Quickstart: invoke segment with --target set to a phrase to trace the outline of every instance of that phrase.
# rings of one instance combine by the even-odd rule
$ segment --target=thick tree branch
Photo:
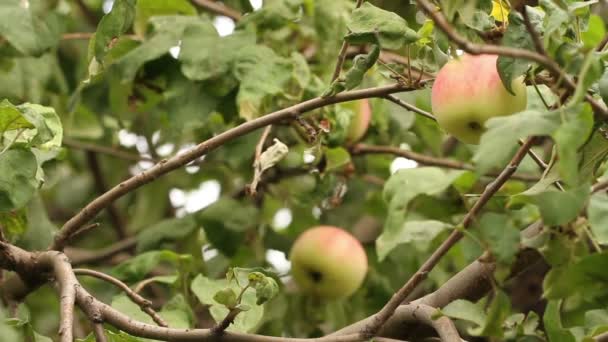
[[[577,86],[573,79],[565,73],[555,61],[548,57],[532,51],[521,49],[495,45],[482,45],[473,43],[469,41],[455,30],[439,10],[427,0],[416,0],[418,5],[434,22],[437,27],[446,34],[451,41],[464,51],[474,55],[485,54],[492,54],[524,59],[535,62],[545,67],[553,74],[556,79],[561,79],[566,87],[571,91],[575,90]],[[604,120],[608,119],[608,109],[586,93],[585,99],[592,107],[596,114],[602,116]]]
[[[73,272],[77,275],[84,275],[94,277],[100,279],[109,283],[117,287],[123,291],[133,302],[139,306],[141,310],[150,316],[159,326],[166,327],[169,325],[164,321],[164,319],[157,314],[152,307],[152,303],[134,291],[130,289],[128,285],[119,280],[104,273],[92,270],[86,269],[74,269]]]
[[[406,283],[402,288],[398,290],[380,311],[375,315],[373,320],[368,324],[363,332],[366,337],[374,337],[399,306],[416,287],[426,278],[428,274],[438,263],[451,247],[457,243],[464,235],[460,230],[456,229],[431,255],[423,264],[419,269]],[[511,161],[494,182],[490,183],[464,218],[462,224],[462,229],[468,228],[473,222],[476,216],[490,199],[513,174],[525,156],[532,143],[533,139],[529,138],[524,145],[520,147]]]
[[[203,142],[186,152],[166,160],[161,161],[153,167],[121,183],[95,199],[65,224],[56,235],[50,249],[59,250],[63,249],[69,237],[80,227],[85,224],[111,203],[126,194],[150,182],[167,173],[187,164],[224,144],[229,141],[263,127],[283,120],[297,117],[303,113],[332,104],[373,97],[383,97],[389,94],[413,89],[415,88],[400,84],[393,84],[379,87],[340,93],[331,97],[317,97],[244,123],[215,136]]]

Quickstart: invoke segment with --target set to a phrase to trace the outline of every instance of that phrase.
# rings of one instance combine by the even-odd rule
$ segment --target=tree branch
[[[104,273],[92,270],[86,269],[73,269],[74,274],[79,275],[84,275],[94,277],[100,279],[109,283],[117,287],[123,291],[133,302],[139,306],[141,310],[150,316],[158,325],[163,327],[167,327],[168,325],[163,318],[158,315],[152,308],[152,303],[134,291],[130,289],[128,285],[119,280]]]
[[[428,274],[437,264],[453,245],[457,243],[464,235],[460,230],[456,229],[431,255],[423,264],[419,269],[406,283],[402,288],[398,290],[379,312],[378,312],[364,330],[363,333],[366,337],[374,337],[399,306],[416,287],[426,278]],[[466,229],[470,226],[477,215],[489,200],[512,175],[516,170],[518,166],[525,156],[532,143],[532,138],[528,138],[525,144],[519,148],[512,160],[496,179],[496,180],[488,185],[477,201],[465,216],[462,222],[462,229]]]
[[[231,140],[251,132],[257,129],[283,120],[297,117],[303,113],[332,104],[372,97],[380,97],[397,92],[416,89],[402,84],[393,84],[377,87],[340,93],[334,96],[325,98],[321,97],[314,98],[260,117],[223,132],[203,142],[186,152],[166,160],[161,161],[151,168],[142,172],[119,184],[92,201],[73,217],[65,223],[56,235],[49,249],[61,250],[65,247],[66,241],[76,230],[94,217],[111,203],[126,194],[146,184],[167,173],[187,164],[192,161],[204,155]]]
[[[452,169],[456,169],[474,171],[475,167],[469,164],[454,160],[434,157],[395,147],[378,145],[357,144],[353,147],[351,152],[356,155],[365,154],[390,154],[413,160],[422,165],[435,166]],[[526,181],[539,181],[538,177],[532,175],[518,174],[520,175],[514,174],[511,178]],[[489,173],[488,176],[498,176],[500,173]]]
[[[104,154],[112,156],[118,158],[136,162],[143,161],[158,162],[153,158],[152,158],[133,153],[128,152],[120,149],[109,147],[83,142],[66,137],[64,137],[62,142],[63,144],[72,148]]]
[[[105,248],[95,251],[91,251],[87,249],[67,248],[65,252],[71,260],[73,266],[77,266],[85,264],[92,264],[100,262],[109,258],[117,254],[131,249],[136,246],[138,240],[134,237],[129,237]]]
[[[344,39],[338,56],[336,65],[330,83],[335,81],[339,76],[341,72],[342,67],[345,61],[349,45]],[[357,0],[355,8],[359,8],[364,0]]]
[[[385,96],[385,98],[398,105],[410,111],[414,112],[434,121],[436,121],[436,118],[430,113],[419,108],[404,101],[393,95],[389,94]]]
[[[191,0],[196,4],[205,9],[216,14],[228,17],[235,21],[240,21],[243,15],[233,8],[229,7],[222,3],[209,0]]]

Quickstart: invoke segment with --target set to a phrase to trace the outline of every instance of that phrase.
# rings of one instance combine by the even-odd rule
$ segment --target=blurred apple
[[[291,273],[298,287],[302,292],[325,299],[334,299],[347,297],[353,294],[361,285],[365,277],[368,265],[366,254],[360,242],[345,230],[331,226],[318,226],[310,229],[301,234],[293,245],[290,255],[290,260],[292,264]]]
[[[350,145],[355,143],[359,141],[366,133],[370,123],[372,115],[372,110],[369,99],[363,99],[346,103],[346,106],[353,111],[355,114],[351,121],[346,139],[346,143]]]
[[[508,115],[522,111],[526,108],[527,98],[526,87],[521,76],[512,81],[512,89],[515,95],[511,94],[504,86],[497,71],[496,63],[498,56],[494,55],[464,55],[445,64],[439,72],[433,85],[431,97],[432,109],[438,123],[445,131],[466,143],[477,144],[485,129],[484,124],[489,118]]]

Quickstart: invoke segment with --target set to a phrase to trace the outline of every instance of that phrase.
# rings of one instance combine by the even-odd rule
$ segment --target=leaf
[[[526,28],[522,15],[516,11],[510,11],[508,18],[509,24],[502,40],[502,45],[509,47],[520,48],[534,51],[534,44],[531,37]],[[532,63],[525,59],[502,56],[499,56],[497,63],[497,69],[503,84],[508,91],[513,94],[512,85],[513,80],[520,76],[524,75]],[[524,6],[529,18],[534,28],[539,35],[542,35],[543,30],[542,21],[542,13],[532,7]]]
[[[497,290],[488,310],[484,325],[480,329],[476,329],[477,335],[484,336],[503,337],[503,332],[502,325],[511,311],[511,304],[510,299],[503,291]]]
[[[256,293],[256,304],[259,305],[263,304],[275,297],[279,292],[279,287],[276,281],[272,278],[267,276],[260,272],[253,272],[248,275],[249,284],[255,289]]]
[[[604,289],[603,285],[608,281],[608,277],[603,271],[608,265],[608,255],[604,253],[586,256],[575,263],[569,263],[561,265],[557,267],[553,267],[546,277],[543,283],[544,290],[543,297],[550,299],[556,299],[567,298],[577,294],[583,294],[590,299],[593,298],[594,289]]]
[[[389,229],[385,226],[385,231],[380,235],[376,241],[376,247],[379,260],[383,260],[389,252],[399,245],[407,243],[413,243],[424,248],[429,245],[432,240],[442,232],[451,228],[452,228],[452,225],[439,221],[431,220],[414,220],[410,221],[405,221],[400,227]]]
[[[98,63],[103,63],[105,56],[112,47],[112,42],[130,29],[135,15],[135,6],[136,0],[116,0],[113,4],[111,11],[102,18],[99,23],[95,34],[94,43],[94,56]]]
[[[0,155],[0,211],[5,211],[18,209],[24,206],[32,197],[38,186],[38,182],[36,179],[36,173],[38,169],[38,164],[35,156],[31,151],[22,149],[9,149]]]
[[[148,21],[148,19],[154,16],[179,15],[196,15],[197,13],[196,8],[186,0],[137,0],[135,7],[135,17],[133,27],[135,34],[142,37],[145,35]]]
[[[608,194],[605,192],[601,192],[594,194],[590,197],[587,212],[591,231],[597,243],[605,245],[608,244]]]
[[[589,19],[588,29],[580,34],[585,47],[588,49],[592,49],[596,47],[602,40],[606,32],[604,25],[604,22],[600,16],[592,14]]]
[[[137,250],[139,253],[159,247],[160,244],[167,241],[177,241],[183,239],[192,234],[198,226],[192,214],[181,218],[174,218],[161,221],[143,230],[137,237]]]
[[[554,342],[575,342],[574,336],[567,330],[562,327],[560,312],[561,301],[553,300],[548,302],[543,318],[543,321],[547,335],[549,341]]]
[[[224,305],[226,308],[231,309],[235,308],[238,303],[237,300],[237,295],[233,289],[229,288],[224,288],[215,293],[214,297],[213,295],[213,300],[220,304]]]
[[[547,135],[552,133],[559,127],[560,121],[560,115],[556,112],[544,112],[532,110],[527,110],[520,113],[503,117],[496,117],[492,118],[486,122],[487,131],[481,137],[479,148],[473,158],[476,163],[478,173],[485,174],[494,168],[501,168],[505,166],[514,153],[519,139],[534,135]]]
[[[202,225],[207,237],[211,244],[223,253],[229,256],[234,255],[240,246],[244,237],[243,233],[247,230],[253,227],[256,223],[256,218],[259,210],[250,204],[243,204],[229,197],[222,197],[217,201],[199,212],[196,216],[197,222]]]
[[[222,321],[227,315],[229,310],[223,305],[217,302],[213,297],[216,293],[230,287],[234,292],[240,292],[240,288],[235,283],[230,283],[225,279],[214,280],[199,274],[195,278],[191,284],[191,290],[202,304],[211,306],[210,313],[216,322]],[[227,331],[246,332],[254,332],[255,330],[262,321],[264,313],[264,306],[256,304],[256,294],[252,291],[246,291],[243,295],[241,303],[249,307],[249,310],[239,313],[236,317],[233,324],[228,327]]]
[[[454,171],[446,172],[438,168],[430,167],[422,167],[420,168],[400,170],[393,174],[385,184],[383,193],[385,201],[389,203],[388,214],[383,231],[377,241],[378,257],[381,261],[396,245],[391,242],[402,234],[407,215],[409,202],[417,196],[422,194],[431,195],[439,194],[449,187],[452,182],[463,173],[459,171]],[[435,223],[431,223],[435,230],[440,227]]]
[[[483,309],[482,303],[473,303],[469,301],[461,299],[457,299],[441,309],[441,312],[448,317],[463,320],[474,323],[478,326],[483,326],[486,319],[486,315]]]
[[[563,115],[566,119],[553,134],[553,137],[557,146],[557,151],[559,157],[557,167],[562,180],[567,184],[571,186],[575,186],[581,182],[579,178],[579,161],[580,157],[579,150],[582,145],[588,141],[589,136],[592,132],[594,122],[593,113],[588,105],[573,112],[568,112]]]
[[[489,246],[492,253],[500,263],[509,265],[514,261],[515,257],[519,250],[520,246],[520,233],[508,216],[495,213],[485,213],[479,220],[477,225],[483,242]]]
[[[575,188],[564,192],[556,190],[550,189],[531,196],[540,210],[543,221],[546,225],[552,226],[556,226],[568,223],[576,218],[584,207],[586,201],[589,194],[589,186],[585,184]]]
[[[27,229],[27,218],[26,213],[24,209],[12,211],[0,211],[0,225],[8,241],[13,242],[19,237],[24,234]]]
[[[125,281],[137,281],[142,279],[155,267],[162,261],[167,261],[175,264],[180,258],[181,256],[171,251],[165,250],[163,251],[152,251],[143,253],[131,258],[112,268],[111,272],[113,276]]]
[[[6,115],[7,121],[0,117],[0,130],[5,140],[17,143],[25,143],[35,146],[45,148],[55,148],[61,146],[63,134],[63,129],[59,118],[54,109],[50,107],[27,103],[16,106],[5,100],[0,103],[0,116]]]
[[[375,43],[377,33],[380,44],[383,48],[396,50],[400,48],[405,44],[413,43],[419,39],[418,34],[408,26],[405,20],[395,13],[381,9],[373,5],[369,2],[365,2],[362,6],[353,11],[351,21],[347,24],[348,28],[351,32],[345,37],[345,41],[354,44]]]
[[[350,163],[351,159],[350,154],[344,148],[340,147],[333,148],[325,148],[325,156],[327,160],[327,164],[325,170],[329,172],[329,171],[333,171],[338,170],[342,167]]]
[[[53,14],[48,14],[47,18],[40,18],[33,14],[30,7],[25,5],[29,2],[24,2],[20,0],[3,0],[0,4],[0,36],[7,40],[15,49],[24,55],[31,56],[39,56],[57,45],[59,41],[59,33],[56,26],[52,25]]]
[[[27,120],[19,110],[6,99],[0,102],[0,133],[5,134],[3,133],[7,131],[28,128],[34,128],[33,124]]]

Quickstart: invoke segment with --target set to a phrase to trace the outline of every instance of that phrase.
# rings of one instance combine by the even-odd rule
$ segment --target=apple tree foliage
[[[525,58],[501,56],[496,63],[504,85],[523,75],[527,79],[528,105],[524,112],[489,120],[479,146],[462,144],[448,137],[434,121],[380,97],[370,99],[374,114],[362,144],[397,148],[436,160],[458,161],[459,168],[418,158],[418,167],[397,170],[396,155],[357,152],[346,136],[355,112],[346,104],[327,104],[293,119],[274,121],[263,151],[279,141],[282,145],[266,166],[252,167],[263,129],[235,136],[204,156],[122,196],[92,220],[100,224],[72,238],[65,252],[76,265],[108,273],[149,297],[171,328],[211,327],[231,312],[238,311],[228,330],[278,336],[312,337],[325,335],[377,312],[460,223],[467,212],[517,150],[519,139],[537,136],[532,149],[544,162],[543,170],[527,156],[515,175],[489,200],[461,241],[451,248],[415,293],[415,297],[434,291],[486,251],[497,265],[490,291],[473,300],[462,298],[448,303],[436,313],[453,318],[463,339],[500,341],[588,341],[608,329],[608,199],[603,182],[607,180],[608,130],[604,99],[608,102],[608,74],[605,70],[608,9],[603,1],[439,0],[431,3],[448,21],[449,28],[471,42],[535,51],[540,43],[544,54],[576,83],[571,90],[545,66]],[[364,1],[358,9],[352,0],[266,0],[256,11],[247,0],[224,0],[223,5],[242,15],[229,19],[199,4],[207,1],[168,0],[1,0],[0,5],[0,226],[4,241],[30,251],[46,250],[61,227],[87,204],[121,182],[222,133],[270,113],[316,98],[325,99],[349,89],[366,89],[399,82],[410,87],[394,96],[429,113],[432,76],[463,49],[412,1]],[[284,268],[272,256],[288,253],[296,236],[319,223],[346,228],[364,243],[370,264],[365,283],[350,299],[324,303],[299,293]],[[16,309],[0,308],[1,341],[50,341],[57,337],[59,300],[49,283],[30,293]],[[112,307],[139,321],[153,323],[121,290],[95,278],[79,277],[82,285]],[[75,313],[75,335],[83,341],[94,341],[86,316]],[[513,275],[523,250],[540,256],[534,266]],[[145,341],[106,324],[109,341]],[[130,245],[118,254],[94,260],[86,257],[122,242]],[[340,79],[331,80],[344,41],[348,43]],[[531,237],[520,235],[521,230],[542,219],[543,231]],[[256,173],[259,178],[255,191],[248,187]],[[605,108],[593,111],[589,97]],[[15,275],[3,270],[2,280]]]

